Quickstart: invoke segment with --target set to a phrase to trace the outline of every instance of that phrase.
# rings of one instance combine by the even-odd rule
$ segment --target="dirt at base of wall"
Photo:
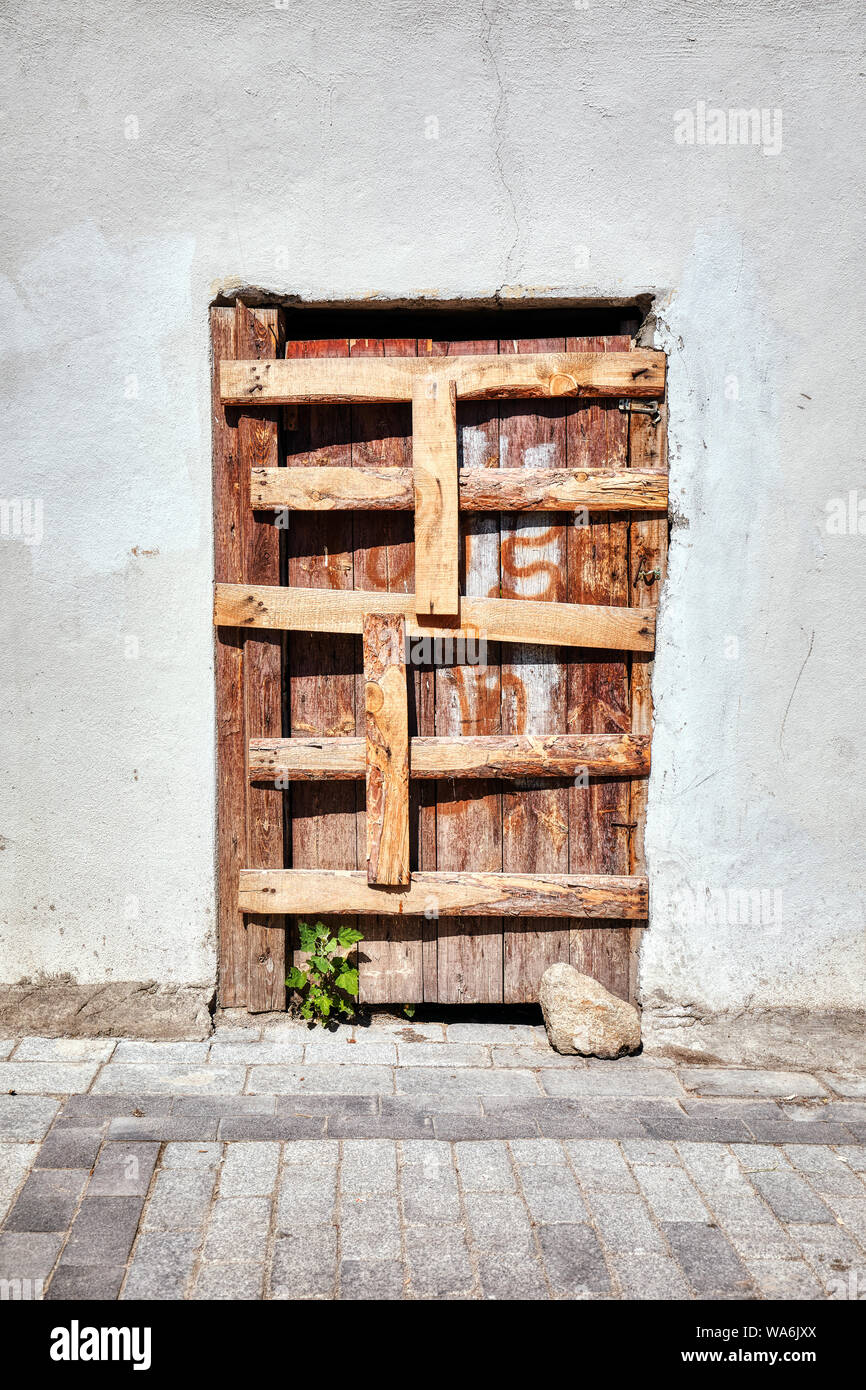
[[[212,987],[159,984],[154,981],[137,981],[102,984],[79,984],[67,981],[50,980],[41,982],[0,985],[0,1036],[115,1037],[163,1040],[199,1040],[207,1038],[213,1031],[212,1012],[214,992]]]

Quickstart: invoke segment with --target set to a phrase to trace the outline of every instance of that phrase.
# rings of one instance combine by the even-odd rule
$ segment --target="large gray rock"
[[[545,971],[540,984],[539,997],[550,1044],[559,1053],[614,1058],[636,1051],[640,1044],[640,1013],[635,1007],[611,993],[592,977],[582,974],[569,964],[557,962]]]

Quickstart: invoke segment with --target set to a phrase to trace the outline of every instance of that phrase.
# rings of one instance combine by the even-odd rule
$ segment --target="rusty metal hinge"
[[[625,414],[636,413],[648,415],[653,425],[658,425],[661,419],[658,401],[643,401],[628,398],[619,400],[618,409]]]

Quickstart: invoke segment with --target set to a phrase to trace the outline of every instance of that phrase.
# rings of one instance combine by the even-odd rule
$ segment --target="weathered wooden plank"
[[[216,632],[215,671],[217,732],[217,861],[219,968],[219,1003],[225,1007],[245,1006],[247,989],[247,943],[242,915],[237,906],[239,868],[246,863],[246,802],[245,751],[247,740],[244,711],[244,637],[235,630],[223,627]],[[214,554],[215,576],[218,581],[243,582],[241,496],[236,414],[225,410],[219,396],[219,362],[235,353],[235,315],[233,307],[216,307],[211,310]]]
[[[436,931],[436,998],[442,1004],[493,1003],[502,1001],[503,928],[500,915],[452,915],[434,896],[425,909]],[[502,869],[502,796],[497,781],[449,779],[436,784],[435,866],[438,870],[496,872]],[[480,664],[471,666],[448,663],[447,654],[435,656],[433,701],[435,734],[442,736],[500,734],[500,648],[491,640],[486,643]],[[500,593],[500,536],[498,515],[475,515],[461,517],[461,546],[462,588],[474,603]],[[465,402],[458,405],[458,460],[464,467],[499,469],[499,412],[497,404]],[[426,363],[461,372],[467,366],[467,354],[497,354],[498,342],[494,339],[426,343]],[[425,961],[425,993],[429,998],[427,966],[435,964],[432,949]]]
[[[314,640],[304,632],[290,635],[289,723],[293,736],[355,736],[364,730],[356,724],[356,672],[360,665],[359,639],[342,634],[318,634]],[[330,870],[358,867],[357,826],[361,788],[343,783],[292,783],[291,862],[294,868]],[[353,517],[344,513],[318,513],[304,517],[302,526],[291,525],[287,533],[289,585],[314,589],[351,590],[353,579]],[[348,468],[351,463],[351,407],[301,406],[286,412],[287,467],[300,473],[329,461]],[[286,355],[316,358],[349,353],[347,339],[288,340]],[[297,923],[289,920],[286,925],[295,964],[303,964],[297,942]]]
[[[582,509],[640,511],[667,509],[669,481],[663,473],[646,470],[520,468],[511,466],[507,470],[461,469],[458,474],[459,508],[468,511],[550,511]],[[330,466],[306,469],[301,477],[282,468],[253,470],[251,494],[253,507],[291,510],[411,510],[415,509],[414,472],[406,467],[343,468]]]
[[[410,882],[409,851],[409,750],[405,623],[402,618],[393,619],[369,613],[364,620],[363,640],[366,722],[366,855],[368,883],[383,885],[402,885]]]
[[[242,870],[240,875],[239,902],[245,912],[375,915],[385,913],[418,915],[435,903],[441,916],[502,917],[646,918],[647,882],[644,876],[522,874],[450,872],[416,872],[409,887],[370,886],[364,871],[268,870]]]
[[[412,398],[413,466],[415,505],[415,599],[417,615],[456,615],[459,609],[459,514],[455,384],[432,375],[416,377]]]
[[[564,873],[568,871],[568,783],[526,781],[503,788],[503,867],[506,872]],[[543,516],[503,515],[501,541],[502,597],[560,604],[567,600],[567,517],[556,513]],[[567,728],[567,686],[563,650],[551,646],[507,646],[502,648],[502,729],[509,734],[558,734]],[[506,477],[518,471],[523,477],[541,467],[563,470],[566,460],[566,425],[563,401],[503,402],[500,407],[500,474]],[[569,960],[569,925],[560,919],[537,917],[527,924],[504,923],[503,999],[505,1003],[536,1002],[541,977],[550,964]],[[501,340],[500,353],[562,352],[565,339]]]
[[[276,407],[253,414],[241,412],[238,424],[239,466],[242,486],[241,511],[244,579],[251,584],[280,584],[280,534],[269,517],[256,516],[249,503],[249,482],[254,467],[276,467],[279,457],[279,411]],[[244,665],[244,695],[248,736],[278,736],[282,731],[282,686],[283,640],[275,631],[247,640]],[[247,921],[247,1008],[251,1013],[285,1009],[285,929],[268,918],[253,914]],[[247,866],[281,868],[284,862],[283,792],[277,788],[250,784],[247,805]],[[235,308],[235,350],[246,357],[270,358],[282,349],[282,313],[276,308],[248,308],[240,301]]]
[[[446,380],[454,382],[459,400],[496,400],[515,397],[615,397],[652,398],[664,395],[665,357],[661,352],[643,349],[612,358],[604,353],[517,354],[504,359],[495,353],[437,355],[437,366]],[[236,405],[306,403],[370,403],[411,400],[416,377],[429,373],[430,356],[398,359],[376,357],[329,361],[327,366],[295,358],[277,362],[226,362],[219,375],[223,402]]]
[[[624,779],[611,778],[575,785],[570,794],[570,869],[583,872],[627,873],[629,864],[629,783]],[[571,527],[569,541],[569,601],[576,602],[628,603],[628,522],[617,514],[589,515],[589,524]],[[627,663],[624,651],[601,657],[594,651],[581,651],[569,665],[569,732],[621,733],[630,730]],[[568,466],[626,467],[628,459],[628,418],[612,403],[599,402],[578,408],[569,415]],[[620,996],[629,997],[629,930],[587,925],[586,929],[571,933],[571,962]],[[625,356],[631,341],[625,334],[604,338],[569,340],[569,348],[607,351],[611,359]]]
[[[410,739],[410,778],[420,781],[447,778],[571,778],[583,774],[645,777],[650,771],[650,738],[646,735],[531,735],[444,737],[414,737]],[[285,739],[255,739],[249,743],[249,775],[251,780],[357,780],[365,777],[365,739],[361,737],[330,738],[300,737]]]
[[[560,604],[492,598],[461,597],[457,626],[444,628],[415,618],[414,595],[285,587],[217,584],[215,594],[214,622],[219,625],[312,632],[336,632],[361,634],[365,612],[372,611],[406,618],[409,636],[464,638],[486,637],[489,642],[505,641],[649,651],[654,645],[655,610],[587,604]]]

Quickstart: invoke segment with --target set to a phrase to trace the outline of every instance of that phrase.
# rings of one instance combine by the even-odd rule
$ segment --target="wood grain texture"
[[[648,470],[519,468],[510,466],[508,470],[462,469],[458,472],[459,508],[469,511],[552,511],[591,508],[598,510],[648,511],[668,508],[668,482],[665,474]],[[414,470],[406,467],[343,468],[330,466],[306,469],[301,477],[284,469],[254,469],[251,481],[252,506],[293,511],[323,510],[411,510],[415,509]]]
[[[579,872],[612,873],[628,872],[630,831],[629,782],[622,778],[609,778],[574,787],[570,793],[570,870]],[[568,597],[571,602],[628,603],[628,521],[623,515],[589,513],[589,524],[569,529]],[[569,656],[569,732],[620,733],[631,730],[626,652],[603,655],[589,649]],[[628,418],[612,403],[598,402],[579,407],[569,417],[568,466],[625,468],[628,462]],[[595,928],[589,921],[584,929],[571,935],[571,959],[578,969],[597,978],[616,995],[630,997],[630,936],[628,930],[612,927],[609,920]],[[607,338],[569,340],[569,349],[605,351],[612,359],[626,355],[631,340],[625,335]]]
[[[279,410],[273,407],[249,413],[241,411],[238,422],[244,577],[249,584],[280,584],[280,534],[269,516],[257,515],[250,506],[249,483],[254,467],[275,468],[279,461]],[[246,637],[244,665],[244,695],[247,736],[276,736],[282,732],[282,674],[284,641],[274,632]],[[283,924],[255,914],[247,918],[247,1008],[251,1013],[285,1009],[285,933]],[[284,865],[283,793],[278,788],[250,784],[247,801],[246,866],[278,869]],[[271,358],[282,350],[282,314],[278,308],[248,308],[240,301],[235,308],[235,351],[249,357]]]
[[[375,915],[385,913],[414,915],[435,909],[444,917],[577,917],[645,918],[648,884],[643,876],[518,874],[440,871],[415,873],[408,888],[371,887],[364,871],[246,870],[240,874],[239,903],[245,912]]]
[[[460,400],[495,400],[518,397],[617,397],[652,398],[664,395],[665,357],[661,352],[643,349],[612,358],[605,353],[514,354],[506,359],[494,352],[467,355],[458,353],[434,354],[443,379],[454,383]],[[222,399],[227,404],[375,403],[411,401],[417,376],[429,374],[430,356],[414,358],[353,357],[324,364],[298,359],[270,362],[255,361],[224,363],[220,375]]]
[[[459,610],[459,519],[455,384],[431,375],[416,377],[412,400],[412,436],[415,509],[415,605],[418,618],[428,615],[456,615]]]
[[[648,736],[622,735],[543,735],[527,734],[454,737],[414,737],[410,739],[410,778],[421,780],[448,778],[572,778],[585,771],[589,776],[607,775],[646,777],[650,769],[650,741]],[[330,738],[299,737],[286,739],[259,739],[249,742],[249,776],[251,780],[349,780],[365,778],[366,740],[360,737]]]
[[[503,867],[506,872],[564,873],[568,871],[568,782],[526,780],[503,788]],[[501,523],[501,594],[508,599],[529,599],[553,607],[567,600],[567,517],[560,512],[543,515],[503,515]],[[502,647],[501,687],[503,733],[561,734],[567,725],[567,694],[565,653],[557,647],[535,645],[507,646]],[[519,401],[500,404],[500,475],[531,474],[537,467],[563,471],[566,461],[566,421],[563,401]],[[528,925],[505,922],[503,996],[505,1003],[536,1002],[541,977],[550,964],[569,960],[569,929],[563,919],[536,917]],[[501,354],[563,353],[565,339],[501,340]]]
[[[404,620],[369,613],[364,620],[363,639],[366,724],[366,858],[368,883],[382,885],[404,885],[410,883],[409,848],[409,743]]]
[[[247,993],[247,945],[243,918],[237,906],[239,868],[246,865],[246,797],[245,747],[247,742],[244,707],[244,638],[232,628],[219,628],[216,633],[215,670],[217,738],[217,900],[219,955],[218,995],[222,1007],[244,1007]],[[240,461],[238,453],[236,412],[226,412],[219,395],[219,364],[222,359],[233,357],[235,350],[235,309],[217,306],[211,310],[214,554],[215,578],[219,581],[240,582],[244,579],[242,542]]]
[[[409,636],[467,638],[485,637],[490,642],[508,641],[646,651],[654,648],[655,610],[573,603],[562,604],[467,596],[461,598],[457,624],[445,627],[415,618],[415,594],[307,589],[289,587],[217,584],[215,592],[214,622],[218,625],[298,631],[361,634],[365,612],[374,611],[405,618]]]

